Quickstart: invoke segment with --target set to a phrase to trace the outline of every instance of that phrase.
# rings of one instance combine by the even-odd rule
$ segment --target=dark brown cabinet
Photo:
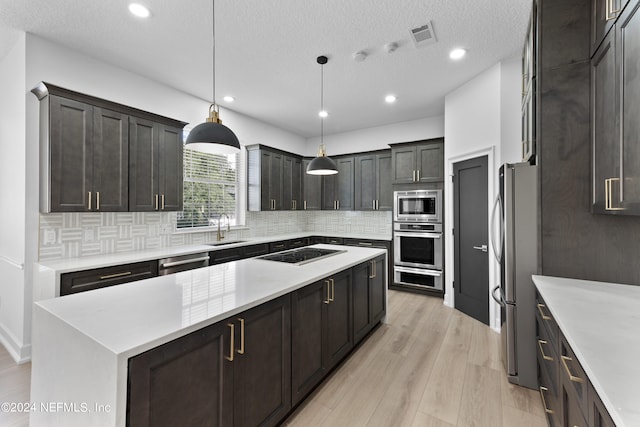
[[[355,210],[392,210],[393,202],[393,192],[391,184],[391,153],[389,149],[381,153],[372,153],[355,156]]]
[[[49,154],[48,164],[45,170],[49,170],[50,180],[42,190],[41,209],[45,212],[128,211],[128,116],[124,114],[63,97],[51,95],[48,102],[49,114],[48,125],[44,122],[41,126],[49,126],[49,145],[46,150]]]
[[[596,213],[634,215],[640,215],[640,146],[637,142],[640,137],[640,122],[636,119],[640,113],[640,76],[635,71],[640,54],[640,1],[632,0],[621,11],[612,28],[600,43],[591,60],[591,120],[592,154],[592,211]]]
[[[282,208],[284,210],[302,210],[304,206],[302,200],[302,159],[298,157],[284,156],[283,159],[283,185]]]
[[[301,157],[264,146],[255,145],[247,147],[248,159],[248,210],[253,211],[282,210],[302,210],[304,206],[302,194],[303,179],[302,174],[302,161]]]
[[[41,139],[41,212],[141,211],[154,210],[182,210],[182,129],[185,123],[59,87],[43,82],[31,91],[41,100],[41,134],[46,137]]]
[[[434,139],[412,143],[392,144],[392,180],[393,184],[406,184],[419,183],[440,182],[444,180],[444,142],[443,138],[438,138]]]
[[[311,159],[304,159],[302,164],[303,186],[302,190],[303,210],[318,210],[322,209],[322,176],[318,175],[311,175],[306,173],[307,166]]]
[[[591,55],[593,55],[609,32],[614,24],[621,11],[628,1],[629,0],[591,0]]]
[[[290,372],[290,297],[287,295],[175,340],[130,359],[129,364],[129,383],[127,421],[129,426],[160,426],[191,425],[224,426],[275,426],[291,409]]]
[[[157,276],[158,274],[158,264],[156,260],[141,262],[107,267],[61,274],[60,281],[60,296],[121,284]]]
[[[292,397],[294,405],[304,398],[324,377],[353,347],[353,341],[351,311],[351,271],[348,270],[305,287],[292,293]]]
[[[384,256],[383,256],[354,267],[352,271],[353,281],[353,328],[354,344],[358,344],[373,328],[384,316],[386,312],[385,285],[385,275],[386,273]]]
[[[176,211],[182,209],[183,200],[182,193],[183,189],[182,160],[183,156],[182,129],[167,126],[153,121],[135,117],[130,118],[130,199],[129,204],[132,211]]]
[[[345,157],[338,157],[334,158],[338,170],[338,174],[323,176],[322,209],[327,210],[354,210],[355,195],[354,194],[355,187],[354,182],[354,157],[349,156]]]

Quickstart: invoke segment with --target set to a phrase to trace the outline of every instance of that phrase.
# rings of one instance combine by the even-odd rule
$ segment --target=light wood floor
[[[383,426],[444,427],[456,426],[493,427],[542,427],[547,426],[538,392],[507,383],[500,359],[500,337],[486,326],[465,315],[442,304],[442,299],[390,290],[387,322],[379,327],[283,424],[290,427]],[[31,364],[16,365],[4,348],[0,345],[0,402],[25,402],[29,400]],[[28,414],[9,414],[0,412],[0,427],[28,426]]]

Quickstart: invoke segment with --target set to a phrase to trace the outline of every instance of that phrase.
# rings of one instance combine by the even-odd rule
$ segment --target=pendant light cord
[[[215,87],[215,63],[216,49],[215,44],[216,46],[215,39],[215,0],[212,0],[212,45],[213,49],[212,56],[212,101],[214,106],[216,105],[215,98],[216,93],[215,92],[216,88]]]
[[[324,112],[324,87],[323,89],[324,83],[324,64],[321,64],[321,112]],[[323,130],[324,118],[325,117],[321,116],[321,138],[320,143],[323,144]]]

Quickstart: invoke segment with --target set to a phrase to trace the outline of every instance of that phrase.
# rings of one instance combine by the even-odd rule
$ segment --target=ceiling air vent
[[[424,47],[436,43],[436,38],[431,21],[419,27],[411,29],[410,32],[414,43],[417,48]]]

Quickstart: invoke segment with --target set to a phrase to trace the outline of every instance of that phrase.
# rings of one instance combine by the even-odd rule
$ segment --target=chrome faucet
[[[220,241],[224,239],[224,235],[221,231],[221,229],[220,224],[223,216],[226,216],[227,220],[227,231],[230,231],[230,219],[228,215],[226,214],[221,214],[217,222],[217,236],[215,240]]]

